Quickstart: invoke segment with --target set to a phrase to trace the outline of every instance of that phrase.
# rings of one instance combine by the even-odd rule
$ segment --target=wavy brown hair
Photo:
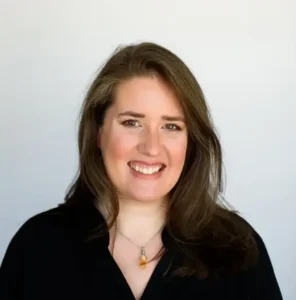
[[[148,42],[120,47],[114,52],[101,69],[89,89],[83,104],[80,117],[79,136],[79,171],[65,198],[65,205],[72,205],[84,201],[104,201],[104,205],[108,207],[111,218],[109,229],[115,223],[119,210],[119,206],[115,189],[107,175],[100,151],[97,146],[97,131],[103,123],[105,114],[114,101],[115,90],[120,83],[139,76],[160,76],[176,94],[184,112],[188,133],[188,144],[185,162],[180,178],[169,194],[169,204],[166,227],[172,242],[172,247],[184,259],[173,272],[179,276],[196,275],[201,278],[229,273],[243,269],[250,265],[257,256],[256,246],[251,227],[223,200],[222,161],[222,154],[220,142],[212,121],[211,115],[202,91],[195,77],[183,61],[168,49],[156,44]]]

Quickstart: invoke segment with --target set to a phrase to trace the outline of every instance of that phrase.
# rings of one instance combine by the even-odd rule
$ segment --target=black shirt
[[[0,268],[0,300],[14,300],[18,299],[27,300],[79,300],[122,299],[131,300],[135,298],[119,268],[108,250],[109,239],[108,235],[86,242],[85,238],[88,232],[104,221],[102,216],[93,204],[68,208],[61,206],[34,216],[25,223],[14,236],[9,245]],[[156,267],[140,300],[174,299],[185,300],[189,299],[204,300],[236,299],[243,300],[257,299],[264,300],[278,300],[283,299],[265,246],[260,236],[256,233],[256,239],[259,247],[260,255],[258,264],[249,270],[218,279],[209,279],[200,280],[195,277],[180,278],[172,276],[170,271],[163,275],[168,268],[170,261],[170,253],[169,249],[163,256]],[[166,232],[164,229],[162,236],[164,246],[166,246]]]

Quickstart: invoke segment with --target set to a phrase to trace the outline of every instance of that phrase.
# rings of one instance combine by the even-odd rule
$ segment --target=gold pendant
[[[145,249],[143,246],[141,249],[141,254],[139,264],[140,268],[144,269],[146,267],[147,263],[147,258],[146,254]]]

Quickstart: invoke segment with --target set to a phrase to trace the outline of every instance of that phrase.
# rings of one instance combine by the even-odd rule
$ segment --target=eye
[[[167,124],[165,125],[166,129],[168,129],[170,131],[179,131],[182,129],[180,127],[174,124]]]
[[[123,121],[121,124],[127,127],[140,127],[140,123],[136,120],[131,119],[129,120]]]

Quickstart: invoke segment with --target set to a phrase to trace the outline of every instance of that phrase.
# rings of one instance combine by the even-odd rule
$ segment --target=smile
[[[140,166],[136,164],[131,163],[127,164],[134,170],[140,173],[147,175],[149,175],[157,173],[162,170],[165,166],[164,164],[157,165],[153,166]]]

